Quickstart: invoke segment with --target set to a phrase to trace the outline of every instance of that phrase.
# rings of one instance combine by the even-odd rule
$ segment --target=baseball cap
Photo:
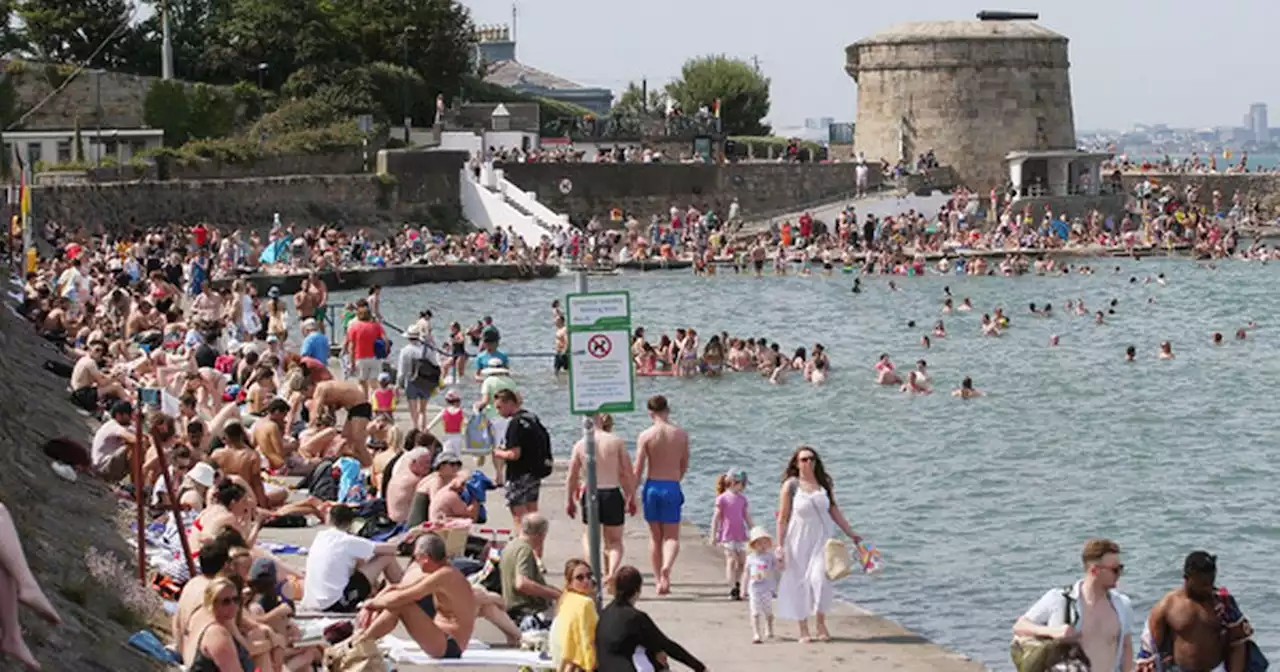
[[[392,375],[388,372],[383,372],[379,374],[378,379],[379,383],[387,383],[392,381],[393,379]]]
[[[277,573],[274,561],[268,558],[257,558],[252,563],[249,574],[249,582],[255,582],[270,580],[274,584],[276,581]]]
[[[433,469],[437,469],[444,464],[455,464],[459,466],[463,464],[460,457],[449,452],[442,452],[437,455],[433,463]]]
[[[316,327],[316,322],[314,318],[307,318],[301,322],[300,328],[305,331],[314,330]]]

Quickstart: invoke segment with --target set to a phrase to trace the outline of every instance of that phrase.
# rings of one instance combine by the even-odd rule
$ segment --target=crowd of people
[[[1249,156],[1247,151],[1241,152],[1238,160],[1232,160],[1231,152],[1225,151],[1220,165],[1217,153],[1209,153],[1207,159],[1194,152],[1189,156],[1176,158],[1167,154],[1158,159],[1132,159],[1124,153],[1103,164],[1103,169],[1107,171],[1116,170],[1127,173],[1168,173],[1191,174],[1235,174],[1276,172],[1280,166],[1267,168],[1257,164],[1249,166]]]

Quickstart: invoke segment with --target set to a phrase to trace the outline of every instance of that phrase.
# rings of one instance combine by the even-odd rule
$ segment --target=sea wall
[[[466,282],[490,280],[523,280],[555,277],[559,272],[559,267],[554,265],[539,265],[532,268],[502,264],[451,264],[447,265],[409,265],[344,271],[340,273],[329,271],[319,274],[330,290],[360,289],[378,285],[385,287],[448,282]],[[271,286],[279,287],[280,291],[287,294],[297,292],[306,274],[268,275],[263,273],[239,276],[257,288],[259,295],[264,295]],[[222,279],[214,282],[215,286],[224,288],[230,286],[232,279]]]
[[[85,229],[93,233],[122,232],[171,223],[190,225],[201,221],[251,230],[268,228],[277,212],[284,221],[304,226],[328,224],[389,230],[407,221],[453,230],[460,220],[459,174],[466,157],[464,153],[383,150],[377,160],[388,171],[382,174],[304,175],[257,178],[123,182],[37,186],[32,188],[33,213],[38,223],[54,221],[73,229]]]
[[[1219,190],[1224,204],[1230,204],[1235,194],[1240,193],[1255,202],[1266,202],[1280,197],[1280,173],[1224,174],[1137,173],[1123,174],[1123,183],[1127,192],[1131,193],[1136,186],[1149,179],[1160,187],[1170,186],[1180,196],[1184,194],[1187,186],[1195,186],[1199,188],[1199,202],[1203,205],[1212,205],[1212,193]]]
[[[724,215],[733,199],[738,199],[743,216],[792,208],[798,205],[840,199],[855,191],[855,163],[745,163],[718,165],[693,164],[500,163],[508,180],[524,190],[534,192],[540,201],[556,212],[567,214],[576,221],[607,216],[614,207],[645,221],[654,214],[665,218],[671,207],[712,209]],[[880,171],[874,165],[869,172],[869,186],[875,188],[880,182]]]

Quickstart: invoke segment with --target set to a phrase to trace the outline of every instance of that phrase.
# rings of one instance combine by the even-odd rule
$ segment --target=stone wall
[[[1123,175],[1123,183],[1127,193],[1132,193],[1136,186],[1148,178],[1161,187],[1170,186],[1180,196],[1184,196],[1187,185],[1199,187],[1199,204],[1212,206],[1212,195],[1215,190],[1221,192],[1223,203],[1229,205],[1237,192],[1241,193],[1253,202],[1267,203],[1280,197],[1280,174],[1272,173],[1232,174],[1202,174],[1145,173]]]
[[[556,277],[561,267],[554,265],[541,265],[530,268],[511,264],[442,264],[438,265],[412,265],[344,271],[340,274],[333,272],[322,273],[321,278],[330,290],[358,289],[378,285],[385,287],[414,285],[428,283],[482,281],[487,280],[518,280]],[[270,287],[277,285],[282,293],[288,294],[297,292],[306,274],[276,275],[251,274],[240,277],[255,286],[259,294],[264,296]],[[229,287],[233,280],[228,278],[214,282],[216,286]]]
[[[142,166],[126,165],[96,168],[86,171],[86,178],[93,182],[109,182],[141,180],[191,180],[232,179],[305,175],[330,175],[353,174],[365,172],[364,154],[359,148],[348,151],[319,154],[295,154],[265,157],[254,162],[233,164],[210,160],[187,163],[168,161],[162,166],[157,164]],[[368,169],[372,171],[377,151],[369,150]]]
[[[743,216],[789,209],[806,204],[841,199],[855,190],[855,163],[816,164],[812,163],[750,163],[719,165],[691,164],[581,164],[563,163],[528,164],[510,163],[500,165],[509,180],[522,189],[534,192],[539,200],[554,211],[568,215],[575,221],[607,216],[615,207],[642,220],[656,214],[665,218],[672,206],[686,208],[691,205],[703,210],[712,209],[723,216],[734,198],[738,199]],[[880,172],[874,169],[869,172],[871,188],[878,186]],[[568,194],[562,192],[561,183],[567,179],[571,187]]]
[[[55,221],[73,230],[83,228],[95,233],[106,231],[120,232],[173,223],[192,225],[199,221],[253,229],[268,229],[276,212],[284,221],[306,226],[329,223],[353,226],[370,226],[400,219],[394,187],[373,175],[304,176],[226,180],[205,180],[50,186],[32,187],[33,214],[38,223]]]

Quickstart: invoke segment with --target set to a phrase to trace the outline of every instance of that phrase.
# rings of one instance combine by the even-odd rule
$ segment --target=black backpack
[[[537,415],[525,409],[521,409],[517,414],[512,417],[512,421],[521,423],[522,428],[528,430],[525,434],[531,439],[531,445],[520,445],[521,455],[521,462],[528,466],[530,474],[540,479],[550,476],[553,472],[554,462],[551,447],[551,441],[549,433]]]
[[[434,391],[439,384],[442,371],[439,365],[427,358],[423,357],[414,360],[411,365],[413,374],[409,377],[415,384],[428,390]]]
[[[301,486],[314,496],[326,501],[338,502],[339,479],[333,474],[334,459],[325,459],[316,465],[309,476],[302,482]]]

